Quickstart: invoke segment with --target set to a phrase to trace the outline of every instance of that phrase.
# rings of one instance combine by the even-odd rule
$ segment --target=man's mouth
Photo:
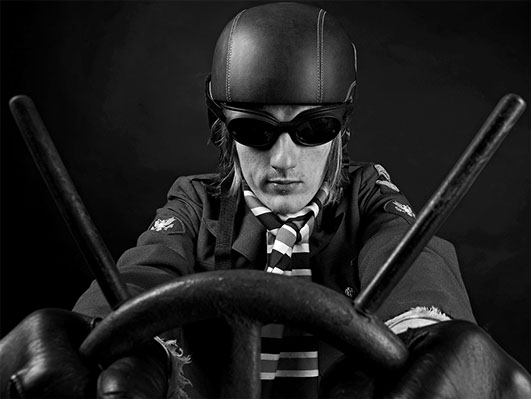
[[[298,180],[277,179],[272,179],[267,182],[271,184],[284,185],[290,185],[300,183],[300,181]]]
[[[282,194],[286,194],[291,191],[295,189],[300,183],[301,185],[301,181],[297,180],[274,179],[270,180],[268,180],[267,183],[272,189],[281,193]]]

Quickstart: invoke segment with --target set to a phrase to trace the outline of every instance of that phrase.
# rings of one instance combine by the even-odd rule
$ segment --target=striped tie
[[[318,361],[317,342],[314,336],[294,328],[278,324],[269,324],[262,327],[261,379],[262,383],[263,397],[302,397],[309,398],[316,397],[317,393]],[[309,204],[297,213],[285,216],[277,215],[261,203],[244,181],[244,196],[247,204],[251,211],[267,229],[267,261],[266,272],[298,277],[311,281],[312,273],[309,264],[309,239],[315,223],[315,219],[328,195],[329,191],[325,183]]]

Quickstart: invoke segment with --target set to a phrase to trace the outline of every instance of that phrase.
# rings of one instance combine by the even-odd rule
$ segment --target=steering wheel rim
[[[253,359],[239,366],[232,360],[241,370],[228,373],[234,378],[241,372],[248,372],[247,384],[253,381],[253,387],[259,385],[259,354],[258,345],[261,325],[271,323],[289,324],[314,334],[348,355],[353,353],[370,367],[379,370],[390,372],[400,369],[407,360],[408,352],[402,341],[375,316],[355,309],[350,299],[326,287],[310,282],[255,270],[224,270],[187,275],[151,289],[127,301],[101,321],[80,346],[80,353],[103,364],[123,356],[138,346],[165,331],[193,322],[218,318],[224,319],[235,328],[238,335],[238,342],[234,342],[240,357],[250,355]],[[235,390],[254,396],[257,390],[232,386],[225,391]]]

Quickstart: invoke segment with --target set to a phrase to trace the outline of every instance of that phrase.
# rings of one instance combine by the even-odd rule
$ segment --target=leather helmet
[[[217,42],[214,52],[211,75],[211,93],[214,100],[235,103],[282,104],[311,104],[340,103],[353,98],[356,84],[356,49],[338,22],[324,10],[309,5],[296,3],[272,3],[243,10],[227,24]]]

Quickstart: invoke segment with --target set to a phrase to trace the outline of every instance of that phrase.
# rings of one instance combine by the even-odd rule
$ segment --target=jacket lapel
[[[310,239],[310,257],[313,257],[326,247],[336,233],[344,217],[344,210],[341,202],[339,206],[325,208],[318,216],[316,220],[316,225]]]
[[[240,196],[237,206],[237,211],[234,222],[235,224],[233,242],[231,248],[243,256],[257,268],[265,267],[265,253],[266,249],[265,245],[265,228],[260,222],[252,213]],[[219,231],[219,220],[207,218],[203,218],[203,221],[212,235],[217,239]]]
[[[266,229],[256,217],[252,213],[248,207],[243,203],[243,218],[241,221],[241,227],[237,231],[238,225],[235,226],[235,239],[231,248],[247,258],[252,263],[259,268],[265,267],[266,251]],[[259,266],[258,262],[264,263]]]
[[[242,255],[258,269],[265,267],[266,252],[265,233],[265,228],[260,222],[252,213],[240,196],[237,206],[238,208],[235,219],[234,234],[232,249]],[[344,213],[346,206],[342,201],[338,206],[328,207],[319,214],[317,219],[315,229],[310,239],[311,257],[320,252],[330,241],[335,234],[343,219]],[[204,218],[203,220],[209,231],[217,238],[219,221],[214,219]]]

